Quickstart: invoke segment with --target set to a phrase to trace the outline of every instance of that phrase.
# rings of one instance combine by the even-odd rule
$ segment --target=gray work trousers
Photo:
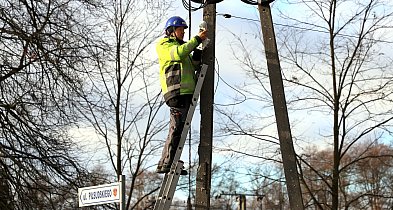
[[[161,158],[158,164],[160,166],[166,167],[170,167],[172,164],[174,156],[175,156],[176,150],[179,145],[180,140],[182,131],[183,130],[187,115],[191,102],[191,95],[188,99],[188,97],[184,100],[178,100],[180,102],[173,104],[176,106],[171,106],[172,104],[168,104],[170,107],[170,123],[169,132],[163,149]]]

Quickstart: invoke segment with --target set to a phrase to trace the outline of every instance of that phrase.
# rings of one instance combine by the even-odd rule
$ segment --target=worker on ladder
[[[168,19],[165,26],[165,37],[159,40],[156,46],[160,67],[160,81],[163,95],[166,103],[170,108],[170,126],[168,135],[162,153],[161,159],[159,160],[156,173],[169,173],[181,136],[184,125],[191,102],[195,87],[196,81],[195,69],[199,64],[201,59],[202,51],[196,48],[207,38],[206,30],[200,30],[198,34],[192,38],[187,42],[183,41],[185,31],[188,27],[183,18],[175,16]],[[187,175],[187,171],[182,170],[180,175]]]

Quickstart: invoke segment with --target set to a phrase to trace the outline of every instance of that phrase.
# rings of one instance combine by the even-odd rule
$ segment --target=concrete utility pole
[[[216,15],[216,4],[208,4],[203,10],[203,20],[207,23],[208,37],[210,40],[210,44],[204,51],[202,59],[203,63],[208,65],[208,69],[205,77],[204,84],[201,91],[200,98],[200,111],[201,115],[200,134],[200,142],[198,150],[199,160],[199,165],[196,180],[196,194],[195,209],[198,210],[210,209],[210,200],[211,178],[212,148],[213,124],[214,81],[215,48]]]
[[[269,1],[265,0],[258,0],[259,2],[258,7],[260,15],[261,23],[268,69],[272,94],[275,113],[279,139],[282,156],[283,164],[291,210],[304,210],[302,196],[297,169],[296,156],[293,145],[287,109],[284,90],[278,53],[274,30],[270,7],[269,4],[272,0]]]

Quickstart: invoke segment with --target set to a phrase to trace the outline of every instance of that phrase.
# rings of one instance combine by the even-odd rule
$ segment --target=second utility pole
[[[202,60],[203,63],[208,65],[208,69],[205,77],[204,84],[201,91],[200,98],[200,111],[201,115],[200,134],[200,142],[198,150],[199,158],[199,165],[196,180],[196,191],[195,210],[205,210],[210,209],[211,175],[212,156],[213,116],[214,89],[215,43],[216,19],[216,4],[209,4],[203,8],[203,19],[207,24],[207,34],[210,41],[209,46],[204,50]]]
[[[259,10],[266,57],[273,101],[276,119],[278,133],[283,164],[290,206],[291,210],[302,210],[304,209],[297,168],[296,155],[293,145],[285,96],[280,64],[277,47],[274,30],[270,7],[269,4],[272,0],[259,0],[258,8]]]

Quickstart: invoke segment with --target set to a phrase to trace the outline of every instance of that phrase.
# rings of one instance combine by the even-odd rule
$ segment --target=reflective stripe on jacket
[[[198,46],[199,42],[195,37],[189,40],[188,42],[181,44],[173,37],[165,37],[160,39],[156,46],[156,50],[158,54],[159,61],[160,67],[160,80],[161,86],[165,101],[167,101],[172,98],[179,95],[193,94],[195,87],[195,70],[190,53]]]

